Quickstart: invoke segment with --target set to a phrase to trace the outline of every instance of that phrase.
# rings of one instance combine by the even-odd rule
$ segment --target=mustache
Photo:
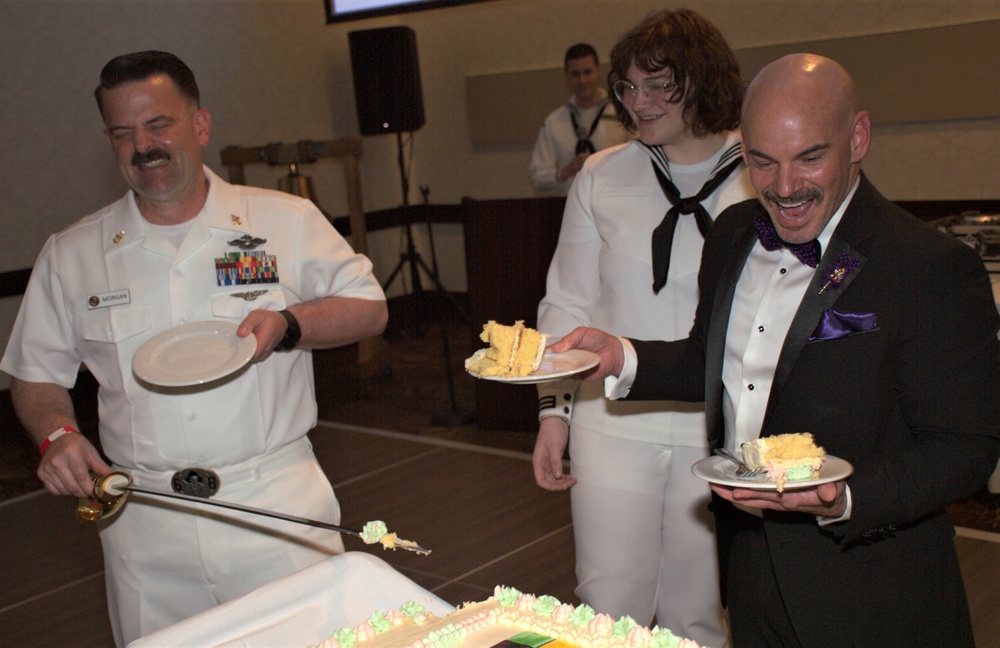
[[[773,191],[764,189],[760,195],[766,200],[772,203],[799,203],[811,200],[822,201],[823,197],[822,192],[816,189],[805,189],[797,191],[788,196],[781,196]]]
[[[134,166],[138,166],[162,160],[167,161],[171,161],[171,156],[169,152],[164,149],[154,148],[144,152],[134,152],[130,163]]]

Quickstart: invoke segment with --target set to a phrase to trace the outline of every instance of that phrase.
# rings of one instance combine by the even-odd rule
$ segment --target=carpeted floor
[[[474,380],[463,371],[462,362],[473,350],[473,336],[467,324],[446,324],[444,336],[439,325],[433,324],[423,330],[392,330],[385,338],[377,357],[367,364],[358,364],[357,346],[316,352],[314,358],[320,419],[527,452],[533,448],[534,435],[527,431],[481,431],[469,418],[475,415]],[[8,390],[0,393],[0,501],[39,489],[41,485],[34,473],[37,466],[37,450],[14,416]],[[949,513],[956,525],[1000,534],[1000,496],[984,491],[949,507]],[[89,374],[83,373],[73,394],[82,431],[96,443],[96,385]],[[446,370],[445,357],[450,357],[451,385]]]

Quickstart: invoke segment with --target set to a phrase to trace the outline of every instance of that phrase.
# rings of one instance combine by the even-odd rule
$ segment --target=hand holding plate
[[[750,489],[711,484],[712,491],[729,501],[754,508],[778,510],[789,512],[797,512],[831,518],[840,517],[846,510],[847,501],[845,480],[822,483],[813,487],[788,490],[781,492]]]
[[[624,352],[621,341],[616,337],[599,329],[587,327],[578,327],[548,348],[551,353],[562,353],[576,349],[592,352],[599,357],[599,363],[595,368],[581,374],[580,377],[587,380],[598,380],[610,376],[619,376],[624,366]]]

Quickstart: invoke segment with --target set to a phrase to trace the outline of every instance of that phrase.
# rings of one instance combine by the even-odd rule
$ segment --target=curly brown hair
[[[608,84],[611,89],[618,80],[627,79],[627,73],[632,63],[649,75],[670,69],[676,88],[669,101],[684,100],[683,113],[685,122],[697,137],[736,129],[739,125],[743,86],[737,60],[718,28],[702,15],[688,8],[674,11],[666,10],[654,12],[620,38],[612,49]],[[611,93],[619,120],[629,131],[635,131],[636,126],[629,113],[615,95]]]

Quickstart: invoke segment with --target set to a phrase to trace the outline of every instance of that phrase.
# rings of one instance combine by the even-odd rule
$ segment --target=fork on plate
[[[736,479],[747,480],[754,480],[758,477],[766,473],[766,469],[752,469],[741,459],[724,447],[715,449],[714,454],[721,456],[737,464],[737,468],[735,472]]]

